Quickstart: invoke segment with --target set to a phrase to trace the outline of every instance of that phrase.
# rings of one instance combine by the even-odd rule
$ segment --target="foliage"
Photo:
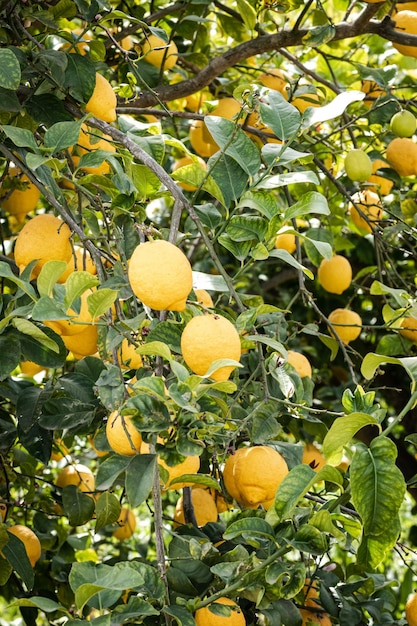
[[[351,151],[361,149],[373,160],[382,159],[391,140],[390,118],[402,108],[415,113],[416,60],[400,54],[391,43],[415,44],[415,36],[393,30],[390,3],[285,0],[231,1],[189,0],[179,3],[57,1],[0,4],[0,200],[8,199],[1,212],[0,417],[0,497],[8,512],[0,526],[0,579],[8,623],[19,615],[25,624],[84,625],[159,624],[193,626],[195,611],[225,596],[238,601],[248,624],[301,626],[306,578],[317,580],[320,590],[316,611],[328,614],[335,625],[404,624],[404,605],[413,587],[415,535],[403,512],[415,505],[417,344],[399,331],[404,318],[416,319],[416,175],[403,176],[387,163],[377,174],[394,185],[386,196],[377,181],[354,182],[345,174],[344,158]],[[211,311],[231,321],[241,337],[242,357],[214,361],[204,376],[191,373],[181,354],[181,333],[190,319],[207,311],[191,291],[184,311],[152,311],[133,294],[128,278],[128,262],[137,245],[151,239],[165,239],[181,248],[192,264],[194,289],[208,289],[215,304]],[[239,506],[225,490],[222,472],[227,456],[246,445],[267,445],[283,455],[289,469],[268,509]],[[56,215],[71,228],[71,242],[90,255],[98,272],[94,276],[83,262],[62,284],[63,260],[47,260],[35,281],[31,275],[36,259],[23,269],[16,266],[12,252],[23,224],[42,212]],[[173,528],[174,507],[183,483],[207,488],[223,507],[217,522],[196,526],[189,486],[182,489],[186,524]],[[110,450],[104,428],[112,411],[128,416],[149,449],[129,457]],[[110,124],[85,113],[98,72],[108,79],[118,97],[117,120]],[[336,254],[347,257],[353,269],[353,283],[342,293],[327,293],[316,277],[319,265]],[[77,319],[84,293],[94,330],[92,351],[83,337],[69,352],[61,320]],[[151,35],[176,43],[179,60],[169,69],[148,63],[140,45]],[[363,319],[359,338],[346,346],[327,317],[336,308],[349,308]],[[375,218],[355,206],[368,228],[357,228],[347,208],[360,190],[378,193],[384,211]],[[42,544],[42,556],[33,569],[21,544],[6,531],[13,524],[25,524],[35,531]],[[35,209],[22,218],[8,209],[15,189],[26,190],[28,180],[42,192]],[[92,470],[95,480],[94,490],[79,482],[58,488],[55,481],[62,467],[81,463]],[[202,122],[214,152],[202,168],[188,134]],[[114,535],[122,505],[135,511],[136,533],[121,543]],[[278,67],[289,84],[289,95],[263,86],[259,76]],[[313,377],[300,377],[287,360],[289,349],[304,353],[313,365]],[[198,455],[200,471],[179,476],[165,489],[169,468]],[[142,357],[142,367],[134,371],[120,359],[120,345],[127,337]],[[302,462],[303,445],[315,442],[328,462],[319,470]],[[276,233],[283,230],[296,235],[296,252],[275,248]],[[219,98],[235,98],[239,112],[229,118],[215,114]],[[226,381],[210,377],[220,366],[234,371]],[[88,150],[76,144],[86,128],[90,134]],[[175,161],[192,154],[190,164],[173,172]],[[40,366],[39,374],[24,374],[27,361]],[[14,165],[27,177],[8,176]],[[365,98],[363,80],[375,85]],[[214,604],[214,614],[229,610]]]

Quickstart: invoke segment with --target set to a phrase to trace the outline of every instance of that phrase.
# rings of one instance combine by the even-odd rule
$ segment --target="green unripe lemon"
[[[392,133],[399,137],[411,137],[416,130],[417,124],[417,119],[410,111],[402,110],[402,111],[395,113],[390,122],[390,129]]]
[[[344,165],[347,176],[353,181],[362,182],[366,181],[372,174],[372,163],[370,158],[363,150],[357,149],[349,151],[345,158]]]

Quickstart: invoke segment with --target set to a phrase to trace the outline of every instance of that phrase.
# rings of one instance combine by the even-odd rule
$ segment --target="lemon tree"
[[[414,624],[416,474],[416,192],[416,3],[279,0],[163,3],[81,2],[36,3],[31,1],[0,6],[0,231],[0,390],[0,542],[1,622],[30,626],[108,626],[126,624],[268,626]]]

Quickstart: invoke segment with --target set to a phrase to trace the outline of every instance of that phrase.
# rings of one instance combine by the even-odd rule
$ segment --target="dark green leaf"
[[[230,540],[242,536],[247,539],[249,539],[253,536],[260,535],[274,542],[275,536],[272,526],[261,518],[255,517],[248,517],[236,521],[229,525],[223,535],[226,540]]]
[[[299,131],[301,123],[301,117],[299,111],[285,100],[281,93],[270,89],[267,98],[267,102],[261,102],[260,107],[260,117],[265,124],[270,127],[276,136],[282,140],[286,140],[295,136]]]
[[[0,361],[0,380],[3,380],[8,377],[13,370],[18,366],[21,354],[21,348],[18,335],[14,332],[9,330],[1,335],[0,336],[0,354],[2,355]]]
[[[2,70],[0,74],[0,87],[9,90],[17,90],[19,86],[21,78],[21,71],[19,62],[16,56],[12,50],[8,48],[2,48],[0,51],[0,66]]]
[[[68,63],[65,74],[65,85],[69,91],[70,95],[80,102],[88,102],[93,92],[96,81],[96,72],[94,64],[88,58],[88,57],[77,54],[67,54]]]
[[[260,158],[259,151],[253,141],[233,122],[227,119],[213,115],[205,117],[205,123],[215,141],[222,150],[230,157],[235,160],[248,176],[253,176],[258,172],[260,165]]]
[[[268,229],[268,225],[265,219],[251,215],[239,215],[232,217],[227,226],[226,231],[229,237],[235,242],[250,241],[254,239],[261,241],[265,238]]]
[[[126,470],[126,478],[125,480],[127,496],[132,507],[136,507],[147,499],[150,493],[154,481],[157,458],[156,455],[148,454],[141,454],[134,456]]]
[[[87,495],[81,491],[74,485],[69,485],[64,487],[62,495],[63,508],[68,518],[70,525],[77,526],[84,524],[90,520],[93,516],[95,507],[94,500],[91,496]]]
[[[118,455],[111,455],[102,462],[99,466],[96,478],[96,488],[101,491],[103,491],[110,488],[121,473],[125,471],[131,461],[130,457]]]
[[[112,493],[105,490],[96,501],[96,521],[95,530],[97,532],[106,525],[114,523],[118,520],[121,510],[121,506],[118,498]]]
[[[29,148],[38,153],[39,149],[32,132],[24,128],[20,128],[13,126],[4,125],[2,128],[3,131],[6,135],[16,146],[20,147]]]
[[[82,121],[69,122],[65,121],[56,123],[45,132],[44,141],[45,147],[50,150],[53,154],[75,145],[78,142]]]
[[[9,539],[8,543],[2,548],[2,552],[10,564],[21,578],[29,590],[33,589],[34,579],[34,574],[33,569],[28,558],[24,544],[18,537],[11,533],[8,533]]]

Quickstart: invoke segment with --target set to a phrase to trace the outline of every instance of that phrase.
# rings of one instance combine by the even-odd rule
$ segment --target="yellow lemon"
[[[206,171],[207,167],[206,163],[201,157],[197,157],[197,163],[193,158],[189,156],[185,156],[176,160],[173,165],[172,172],[174,172],[188,165],[199,165],[202,170]],[[178,182],[179,186],[188,191],[196,191],[196,186],[187,183]]]
[[[220,597],[212,604],[222,604],[231,607],[230,614],[227,616],[220,616],[209,610],[210,605],[199,609],[195,612],[194,618],[197,626],[246,626],[246,621],[243,613],[238,604],[232,600],[226,597]]]
[[[70,260],[67,264],[67,267],[63,274],[59,277],[58,283],[65,283],[70,274],[78,270],[86,271],[93,275],[97,275],[97,269],[95,264],[91,257],[90,253],[85,249],[79,246],[74,246],[73,253]]]
[[[300,113],[304,113],[308,107],[321,107],[320,99],[319,95],[313,91],[309,93],[305,93],[301,94],[289,102],[298,109]]]
[[[339,338],[344,344],[348,344],[359,337],[361,331],[362,323],[361,317],[356,312],[343,308],[337,308],[329,314],[328,318]]]
[[[135,515],[132,510],[126,507],[122,507],[122,509],[117,522],[119,526],[113,533],[114,537],[120,540],[125,540],[131,537],[135,531],[136,525],[136,519]]]
[[[214,304],[211,296],[206,290],[202,289],[194,289],[194,292],[196,296],[197,300],[197,302],[205,307],[209,308],[213,308]]]
[[[14,217],[20,222],[24,221],[27,214],[34,210],[37,205],[40,198],[40,191],[30,180],[27,175],[22,173],[16,166],[9,167],[7,175],[3,181],[0,190],[0,205],[3,210]]]
[[[232,359],[239,362],[241,354],[241,344],[239,335],[234,325],[223,316],[215,314],[196,315],[186,324],[181,337],[181,348],[184,359],[189,368],[196,374],[203,376],[214,361],[221,359]],[[224,381],[228,379],[235,366],[225,366],[214,371],[210,376],[216,381]]]
[[[127,415],[122,415],[117,411],[113,411],[108,418],[106,425],[106,435],[108,443],[112,450],[121,455],[129,456],[133,456],[141,452],[142,436],[133,424],[130,417]]]
[[[27,376],[32,377],[39,373],[43,371],[46,371],[46,367],[38,364],[31,361],[23,361],[20,364],[21,373]]]
[[[401,176],[413,176],[417,174],[417,144],[412,139],[396,137],[388,145],[386,149],[386,158],[393,169]]]
[[[286,251],[291,254],[296,250],[296,238],[294,234],[288,233],[281,233],[277,234],[274,245],[276,249],[282,249]]]
[[[409,316],[403,318],[401,322],[400,335],[413,342],[417,342],[417,319],[413,317]]]
[[[377,159],[372,162],[372,174],[367,180],[368,183],[374,183],[377,187],[368,187],[373,191],[378,190],[382,196],[388,195],[391,191],[393,186],[393,181],[377,173],[379,169],[391,168],[390,167],[389,163],[381,159]]]
[[[192,486],[192,483],[183,482],[179,482],[175,484],[171,484],[174,479],[186,474],[196,474],[200,467],[200,457],[195,455],[185,457],[184,461],[174,466],[168,465],[163,459],[158,457],[158,464],[167,471],[168,477],[166,481],[164,481],[164,489],[180,489],[186,486]]]
[[[405,612],[405,616],[409,626],[417,626],[417,593],[413,593],[408,599],[406,603]]]
[[[98,329],[96,325],[90,324],[92,325],[86,325],[82,331],[72,335],[60,335],[67,349],[73,354],[74,358],[78,360],[87,356],[96,354],[98,347]]]
[[[302,459],[302,463],[309,465],[316,471],[322,468],[326,463],[326,461],[323,455],[315,444],[311,443],[304,444]]]
[[[372,224],[377,222],[382,218],[383,210],[379,195],[368,189],[363,191],[358,192],[352,196],[352,201],[349,206],[350,217],[357,228],[365,233],[372,233],[373,228]]]
[[[135,248],[129,263],[128,274],[133,293],[147,306],[156,310],[181,311],[185,309],[187,298],[192,288],[192,268],[185,254],[176,245],[164,240],[157,240],[140,244]]]
[[[120,346],[119,351],[119,357],[122,368],[127,369],[138,369],[142,367],[143,363],[141,356],[136,352],[136,348],[135,344],[128,340],[128,338],[124,338]]]
[[[317,611],[306,609],[299,609],[302,617],[302,626],[332,626],[332,623],[327,613],[321,611]]]
[[[218,518],[218,513],[216,503],[209,491],[197,487],[191,490],[191,498],[195,516],[198,526],[203,526],[210,522],[216,522]],[[174,526],[187,523],[185,521],[183,496],[181,496],[177,502],[174,513]]]
[[[375,82],[371,80],[363,80],[362,83],[361,89],[366,95],[363,102],[369,109],[377,100],[377,99],[387,95],[387,92]]]
[[[86,112],[106,122],[110,123],[116,120],[116,113],[117,99],[112,87],[108,80],[98,72],[96,72],[96,80],[93,92],[85,107]]]
[[[72,154],[72,160],[77,168],[82,155],[98,150],[102,150],[113,153],[117,150],[112,142],[112,138],[108,135],[101,133],[95,129],[90,132],[87,125],[83,124],[77,141],[76,150],[77,154]],[[88,174],[104,175],[110,172],[111,168],[109,162],[105,160],[100,165],[94,166],[84,166],[80,168]]]
[[[352,279],[352,268],[348,259],[341,255],[335,255],[329,259],[323,259],[318,269],[318,280],[323,288],[330,293],[340,294],[350,287]]]
[[[168,43],[161,38],[151,34],[146,39],[142,45],[141,48],[144,59],[149,63],[157,67],[163,67],[165,71],[171,69],[176,65],[178,58],[178,50],[176,45],[172,40]]]
[[[416,11],[402,10],[392,16],[394,23],[394,29],[400,32],[415,35],[417,34],[417,15]],[[393,46],[402,54],[406,56],[417,57],[417,46],[406,45],[393,42]]]
[[[90,492],[94,491],[95,485],[95,478],[92,472],[87,466],[77,463],[79,464],[69,465],[63,468],[58,475],[56,482],[56,485],[61,488],[64,488],[69,485],[74,485],[78,487],[81,492]]]
[[[19,538],[23,542],[25,549],[26,553],[30,562],[31,566],[34,567],[36,563],[39,559],[41,555],[41,545],[39,539],[35,533],[29,528],[23,525],[17,524],[8,528],[7,531],[12,534]]]
[[[310,363],[308,359],[302,354],[296,351],[288,350],[288,357],[287,362],[294,367],[300,378],[307,377],[312,378],[312,368]]]
[[[259,76],[258,80],[263,86],[276,91],[280,92],[287,101],[289,99],[290,89],[290,85],[286,79],[283,71],[277,68],[271,68],[266,71]]]
[[[32,276],[37,277],[41,269],[46,262],[50,260],[60,260],[68,263],[71,257],[72,251],[70,242],[71,232],[69,228],[63,221],[51,214],[47,213],[35,216],[27,222],[19,233],[15,244],[14,253],[15,261],[21,272],[32,260],[38,260],[32,271]]]

